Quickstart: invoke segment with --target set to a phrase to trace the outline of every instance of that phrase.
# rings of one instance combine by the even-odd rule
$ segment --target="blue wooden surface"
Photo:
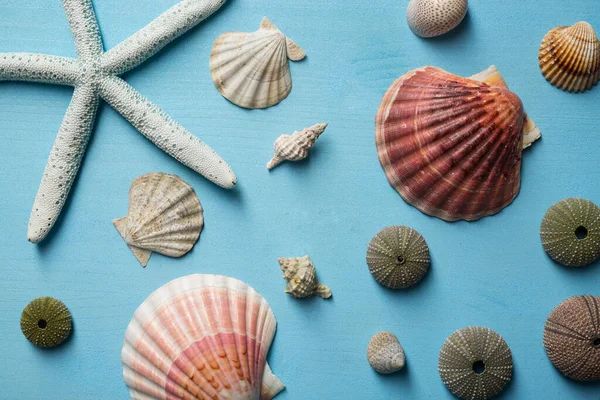
[[[102,106],[87,155],[63,215],[50,237],[38,247],[25,241],[29,212],[54,138],[71,96],[72,88],[35,84],[0,82],[0,231],[0,399],[127,399],[120,361],[123,334],[135,309],[151,292],[172,279],[192,273],[217,273],[239,278],[260,291],[270,303],[278,320],[278,332],[269,356],[274,372],[289,386],[278,399],[451,399],[437,373],[437,356],[444,339],[454,330],[470,325],[485,325],[499,332],[512,348],[515,364],[514,378],[502,399],[599,399],[600,385],[575,383],[562,377],[547,359],[542,344],[543,325],[551,309],[572,294],[598,294],[600,279],[599,265],[579,270],[565,269],[550,261],[541,248],[538,229],[547,207],[564,197],[581,196],[600,203],[598,135],[600,88],[579,95],[566,94],[548,84],[537,69],[538,43],[550,28],[586,20],[600,30],[596,0],[539,1],[472,0],[467,18],[454,33],[428,41],[412,35],[404,20],[407,0],[362,1],[358,0],[231,0],[219,13],[125,77],[132,85],[217,150],[237,172],[240,187],[230,192],[217,188],[159,151],[107,105]],[[406,204],[388,184],[378,162],[373,139],[373,119],[382,95],[394,79],[413,68],[431,64],[468,77],[492,64],[497,65],[545,136],[523,155],[522,190],[514,203],[498,215],[473,223],[447,223],[424,215]],[[308,52],[307,60],[291,65],[294,85],[290,97],[271,110],[241,110],[223,99],[210,81],[207,59],[216,36],[231,30],[253,31],[265,14]],[[135,177],[151,171],[176,173],[194,186],[205,208],[206,227],[196,248],[182,260],[153,255],[146,269],[141,268],[110,222],[126,213],[128,188]],[[427,278],[412,290],[397,293],[383,289],[371,278],[364,260],[367,243],[379,229],[396,223],[412,226],[423,234],[432,250],[433,266]],[[25,51],[74,56],[73,42],[59,0],[0,0],[0,51]],[[73,313],[75,330],[71,340],[58,349],[43,352],[28,343],[19,330],[19,316],[28,301],[44,294],[62,299]],[[111,48],[171,6],[177,0],[95,0],[106,49]],[[276,257],[308,254],[316,264],[320,278],[333,289],[334,299],[297,301],[286,296]],[[331,124],[307,161],[280,166],[269,174],[265,168],[276,136],[326,120]],[[406,350],[408,369],[394,376],[378,376],[366,363],[365,348],[371,336],[382,329],[395,332]]]

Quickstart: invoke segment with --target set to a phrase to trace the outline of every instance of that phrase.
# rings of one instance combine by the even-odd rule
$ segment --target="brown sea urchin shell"
[[[544,333],[544,344],[547,354],[554,366],[566,376],[573,379],[583,381],[600,381],[600,297],[586,295],[571,297],[560,304],[552,311],[546,323]]]
[[[376,142],[379,159],[390,183],[407,202],[427,214],[450,221],[461,220],[475,220],[497,213],[512,202],[519,192],[524,118],[523,106],[518,96],[504,87],[457,76],[435,67],[424,67],[407,73],[394,82],[384,96],[376,117]]]
[[[513,366],[512,354],[510,348],[501,336],[489,328],[481,327],[468,327],[456,331],[447,338],[440,351],[438,363],[438,369],[442,380],[446,387],[456,396],[462,399],[475,400],[483,400],[491,398],[501,393],[512,378]]]
[[[557,87],[570,92],[582,92],[594,86],[600,79],[600,42],[593,28],[589,23],[581,21],[572,26],[561,26],[553,29],[547,33],[541,44],[538,58],[542,73],[549,82]]]

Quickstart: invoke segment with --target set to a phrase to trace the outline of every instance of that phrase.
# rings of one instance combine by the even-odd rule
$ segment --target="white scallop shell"
[[[161,173],[151,173],[136,178],[132,184],[129,193],[129,208],[127,216],[113,221],[114,225],[141,264],[145,267],[153,251],[171,257],[181,257],[191,250],[199,238],[203,225],[203,209],[192,187],[177,176]]]
[[[468,0],[411,0],[408,6],[406,15],[408,24],[413,33],[421,37],[428,38],[438,36],[448,32],[455,28],[464,18],[467,12],[468,6]]]
[[[127,328],[121,355],[124,379],[132,399],[148,400],[169,399],[270,400],[285,387],[273,373],[265,360],[276,330],[275,316],[266,300],[252,288],[243,282],[223,276],[196,274],[174,280],[155,291],[140,305]]]
[[[328,123],[320,123],[312,126],[301,131],[296,131],[291,135],[284,134],[278,137],[274,144],[274,155],[267,165],[267,169],[270,170],[284,161],[298,161],[307,157],[310,149],[313,147],[315,142],[324,131],[328,125]]]
[[[288,62],[288,58],[294,61],[302,60],[307,54],[295,43],[284,35],[266,16],[262,21],[259,30],[250,33],[240,32],[234,32],[226,33],[218,37],[213,46],[210,58],[210,69],[213,82],[221,94],[231,102],[241,107],[248,108],[266,108],[274,105],[286,98],[291,90],[292,84]]]

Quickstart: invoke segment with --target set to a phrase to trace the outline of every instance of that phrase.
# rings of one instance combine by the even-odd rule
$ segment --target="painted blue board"
[[[0,269],[0,399],[127,399],[120,360],[124,332],[136,308],[151,292],[174,278],[193,273],[217,273],[239,278],[260,291],[270,303],[278,320],[278,330],[269,358],[274,371],[289,386],[278,399],[451,399],[437,373],[437,356],[444,339],[455,330],[469,325],[485,325],[499,332],[512,348],[515,364],[514,378],[502,399],[600,399],[599,384],[580,384],[561,377],[548,360],[542,345],[543,325],[551,309],[569,296],[587,293],[599,295],[600,265],[573,271],[551,262],[542,249],[537,231],[546,209],[561,198],[579,196],[600,203],[599,170],[600,87],[580,95],[566,94],[548,84],[537,69],[537,46],[548,29],[585,19],[600,29],[596,0],[549,1],[472,0],[467,18],[456,31],[438,39],[423,40],[410,33],[403,14],[409,0],[360,1],[356,0],[232,0],[216,15],[125,77],[132,85],[219,152],[237,172],[240,187],[230,192],[218,188],[162,153],[106,104],[101,107],[94,135],[64,214],[48,239],[37,247],[25,241],[29,212],[54,138],[70,99],[72,88],[28,83],[0,82]],[[373,120],[382,96],[394,79],[417,66],[434,65],[467,77],[496,63],[545,136],[523,155],[522,190],[514,203],[499,214],[474,223],[448,223],[424,215],[406,204],[388,184],[375,154]],[[217,36],[231,30],[254,31],[265,14],[309,53],[305,61],[291,65],[294,87],[288,99],[272,109],[251,111],[238,108],[222,98],[211,82],[207,65],[211,46]],[[153,255],[146,269],[141,268],[110,222],[126,214],[128,188],[135,177],[154,170],[178,174],[195,188],[205,209],[206,226],[195,249],[182,260]],[[364,262],[367,243],[379,229],[396,223],[412,226],[423,234],[432,250],[433,266],[425,281],[410,291],[396,292],[385,290],[372,279]],[[74,46],[59,0],[0,0],[0,52],[25,51],[74,56]],[[46,294],[62,299],[73,313],[75,328],[72,339],[56,350],[42,351],[29,344],[18,329],[21,310],[32,299]],[[170,7],[176,0],[95,0],[106,49],[111,48]],[[276,258],[310,254],[323,282],[332,287],[334,299],[297,301],[283,294],[284,285]],[[325,120],[331,124],[307,161],[266,170],[275,137]],[[395,332],[406,349],[408,368],[395,376],[379,376],[366,364],[365,349],[371,336],[382,329]]]

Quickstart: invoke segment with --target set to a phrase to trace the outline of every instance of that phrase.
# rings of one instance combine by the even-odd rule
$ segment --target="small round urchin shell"
[[[51,297],[41,297],[33,300],[23,310],[20,321],[21,330],[26,338],[34,345],[41,348],[51,348],[60,345],[70,334],[72,327],[72,323],[71,314],[63,302]]]
[[[586,295],[572,297],[564,301],[553,310],[547,320],[544,332],[544,346],[548,356],[556,368],[567,377],[581,381],[600,381],[600,297]]]
[[[397,338],[393,333],[385,331],[377,333],[373,336],[368,345],[367,352],[367,358],[369,363],[374,370],[383,374],[389,374],[401,370],[405,364],[405,356],[404,351]]]
[[[443,345],[439,355],[438,368],[441,378],[446,387],[456,396],[463,399],[476,400],[483,400],[491,398],[501,393],[512,378],[513,364],[511,350],[502,337],[491,329],[483,327],[468,327],[456,331],[447,338]]]
[[[424,38],[428,38],[438,36],[447,33],[456,27],[464,18],[467,12],[468,6],[468,0],[411,0],[408,6],[406,16],[408,24],[413,33]]]
[[[600,258],[600,208],[589,200],[578,198],[568,198],[557,203],[549,208],[543,219],[540,230],[541,242],[547,254],[557,262],[566,266],[579,267],[588,265]]]
[[[369,244],[367,251],[366,259],[370,272],[379,283],[389,288],[396,289],[407,288],[419,282],[427,272],[430,264],[429,248],[423,237],[412,228],[404,226],[392,226],[385,228],[375,235]]]

